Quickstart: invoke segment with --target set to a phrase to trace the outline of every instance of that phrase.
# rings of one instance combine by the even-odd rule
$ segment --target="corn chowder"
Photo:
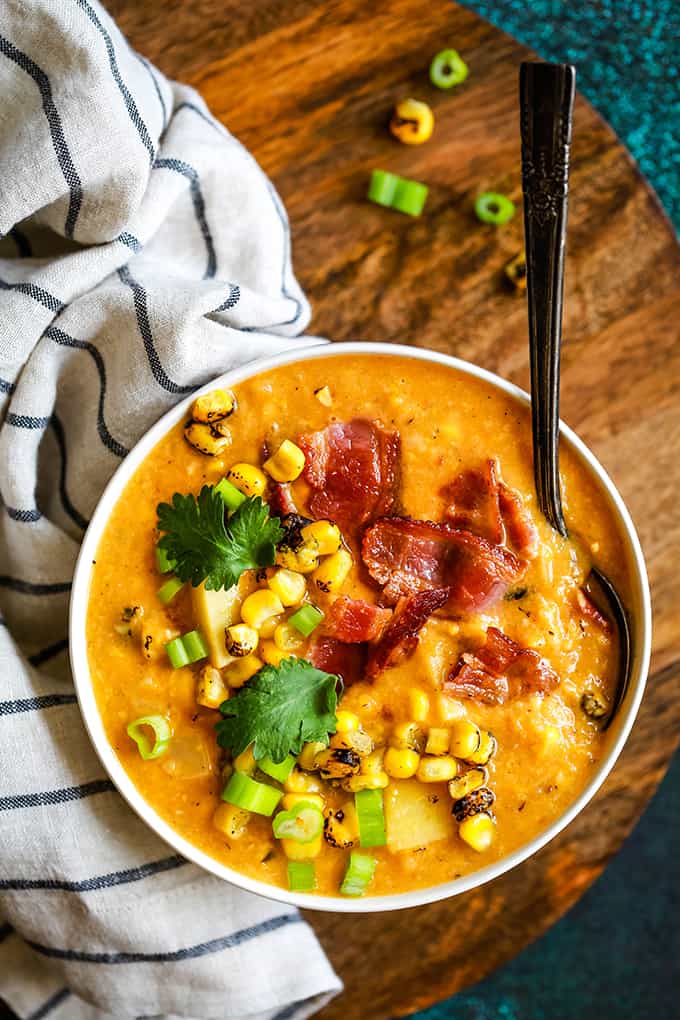
[[[134,475],[108,521],[93,566],[87,623],[88,654],[97,701],[110,742],[144,799],[185,839],[231,868],[275,886],[325,895],[380,895],[440,884],[496,861],[538,835],[570,806],[587,782],[602,752],[603,732],[615,681],[617,650],[612,624],[582,588],[593,558],[624,594],[629,590],[622,546],[604,499],[569,449],[561,457],[565,511],[579,541],[561,539],[539,515],[533,489],[529,410],[495,388],[450,369],[402,357],[340,356],[287,365],[195,400],[190,419],[169,432]]]

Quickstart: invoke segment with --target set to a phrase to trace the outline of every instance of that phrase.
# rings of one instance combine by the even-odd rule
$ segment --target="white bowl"
[[[465,361],[419,348],[388,344],[353,342],[294,349],[244,365],[217,378],[167,412],[144,436],[123,461],[103,493],[84,538],[75,571],[70,607],[70,655],[76,691],[88,733],[109,776],[133,809],[164,840],[180,854],[215,875],[253,893],[307,909],[357,913],[410,908],[456,895],[495,879],[534,854],[568,825],[596,793],[618,758],[635,719],[642,698],[649,665],[651,638],[651,605],[643,554],[630,516],[615,487],[592,453],[568,427],[561,423],[562,442],[574,451],[607,498],[618,525],[632,574],[630,616],[632,644],[631,678],[628,692],[607,735],[607,750],[586,788],[562,815],[531,841],[499,861],[453,881],[409,892],[354,900],[337,896],[327,897],[293,893],[239,873],[202,852],[173,830],[141,796],[109,744],[95,699],[87,657],[86,620],[92,563],[103,531],[113,509],[134,472],[161,439],[177,423],[183,419],[197,395],[218,387],[230,387],[272,368],[309,359],[365,354],[405,357],[447,366],[486,382],[526,404],[531,400],[524,391],[491,373]]]

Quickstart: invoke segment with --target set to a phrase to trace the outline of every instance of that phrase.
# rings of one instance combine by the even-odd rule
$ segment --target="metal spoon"
[[[565,247],[569,176],[569,158],[575,85],[574,66],[545,63],[522,63],[520,73],[520,122],[530,346],[534,475],[539,507],[551,526],[564,537],[568,535],[562,508],[559,474],[559,382]],[[627,611],[613,584],[597,567],[592,566],[584,587],[595,603],[604,599],[618,631],[619,653],[616,688],[609,713],[603,720],[602,729],[609,726],[625,696],[629,682],[631,655],[631,639]]]

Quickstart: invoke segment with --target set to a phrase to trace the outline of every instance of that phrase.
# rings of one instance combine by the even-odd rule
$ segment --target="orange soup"
[[[529,409],[483,381],[418,359],[339,355],[286,365],[196,400],[190,418],[165,435],[130,480],[103,533],[92,574],[87,625],[88,654],[97,700],[111,745],[143,797],[180,835],[221,863],[271,885],[325,895],[383,895],[444,883],[498,860],[534,838],[567,809],[588,782],[603,750],[602,726],[613,698],[618,644],[611,622],[582,589],[593,559],[625,595],[629,590],[622,545],[606,501],[573,452],[563,448],[561,464],[565,516],[578,539],[561,539],[538,513],[533,484]]]

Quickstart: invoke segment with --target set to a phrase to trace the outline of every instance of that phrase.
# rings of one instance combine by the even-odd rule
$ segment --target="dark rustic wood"
[[[338,340],[360,338],[411,343],[467,357],[525,386],[528,382],[526,307],[504,285],[502,267],[521,247],[521,215],[500,231],[477,223],[471,209],[476,192],[493,188],[520,200],[517,72],[527,51],[480,19],[445,0],[338,0],[321,3],[303,0],[107,0],[133,45],[171,76],[197,86],[219,118],[253,151],[280,190],[291,216],[296,270],[314,305],[313,331]],[[581,895],[620,846],[665,771],[680,731],[680,618],[680,520],[676,496],[680,475],[680,342],[680,259],[672,231],[648,188],[614,135],[583,99],[576,100],[565,304],[562,412],[594,450],[617,483],[637,522],[649,565],[655,609],[653,673],[638,723],[618,766],[594,802],[564,834],[529,862],[491,885],[450,901],[396,915],[373,915],[350,925],[333,915],[309,915],[348,989],[321,1014],[329,1020],[379,1020],[427,1006],[485,975],[547,929]],[[363,199],[369,170],[377,165],[425,181],[432,188],[424,217],[417,221],[368,205]],[[421,148],[402,147],[384,129],[394,100],[407,95],[425,98],[436,111],[435,136]],[[438,92],[427,83],[430,56],[448,44],[458,47],[471,67],[469,82],[450,93]]]

